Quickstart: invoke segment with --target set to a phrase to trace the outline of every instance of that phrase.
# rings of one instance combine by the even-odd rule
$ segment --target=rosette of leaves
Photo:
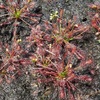
[[[14,35],[14,38],[16,33],[17,35],[21,33],[26,34],[24,35],[28,35],[29,33],[30,28],[33,26],[38,24],[40,19],[41,14],[37,14],[33,12],[33,10],[35,6],[35,2],[32,0],[15,0],[17,1],[13,0],[3,0],[5,1],[2,0],[1,4],[0,2],[0,27],[2,31],[1,32],[2,35],[5,36],[3,35],[8,35],[8,39],[7,40],[11,39],[9,40],[11,40]],[[23,31],[26,30],[28,31]],[[4,41],[6,41],[5,39]]]
[[[56,22],[52,23],[52,31],[53,39],[54,37],[56,41],[62,40],[63,41],[66,43],[76,39],[82,39],[82,35],[86,33],[89,29],[90,27],[87,25],[83,25],[78,23],[78,24],[74,21],[76,21],[75,17],[73,20],[69,20],[67,21],[64,17],[63,19],[64,12],[62,8],[59,13],[59,17],[57,17]]]
[[[3,44],[1,41],[0,46],[0,62],[1,60],[0,65],[0,83],[6,81],[4,82],[10,83],[14,80],[19,76],[24,74],[28,71],[26,70],[29,65],[31,65],[31,63],[29,59],[27,58],[29,57],[24,57],[28,54],[25,50],[25,49],[22,48],[19,42],[20,41],[13,41],[11,45],[7,44],[9,43]]]

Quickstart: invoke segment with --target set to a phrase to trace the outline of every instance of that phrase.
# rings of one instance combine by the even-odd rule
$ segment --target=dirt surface
[[[76,42],[77,45],[81,48],[87,52],[88,56],[94,59],[94,63],[95,75],[92,75],[93,79],[93,82],[89,84],[83,83],[79,85],[78,86],[78,90],[76,90],[75,94],[74,92],[76,100],[100,100],[100,44],[97,40],[97,39],[99,40],[100,38],[96,37],[95,35],[95,31],[92,31],[86,34],[89,34],[83,37],[85,38],[81,41]],[[17,80],[10,84],[8,84],[4,82],[0,87],[0,100],[51,100],[50,98],[50,94],[48,97],[49,91],[49,86],[47,92],[45,92],[45,97],[41,97],[44,96],[42,92],[45,90],[45,87],[41,86],[38,87],[34,80],[33,76],[29,74],[26,75],[23,75],[17,78]],[[87,5],[91,4],[89,3],[99,2],[100,4],[100,0],[47,0],[33,0],[37,2],[36,8],[37,7],[42,7],[42,11],[43,15],[41,20],[47,19],[49,20],[51,12],[58,11],[62,8],[65,12],[64,17],[67,19],[72,19],[74,14],[77,18],[76,22],[80,22],[84,24],[89,24],[90,20],[88,14],[91,11]],[[3,41],[7,41],[11,38],[10,33],[9,27],[7,27],[4,29],[0,28],[1,29],[0,34],[0,38]],[[27,26],[25,30],[22,29],[20,34],[24,34],[20,36],[22,37],[25,37],[30,34],[29,31],[31,30],[27,30]],[[4,38],[2,39],[2,34],[5,33]],[[58,100],[56,97],[54,100]],[[23,27],[23,24],[22,25]],[[77,87],[77,84],[76,85]]]

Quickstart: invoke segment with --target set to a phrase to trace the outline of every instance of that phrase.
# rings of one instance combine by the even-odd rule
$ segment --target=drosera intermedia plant
[[[70,42],[71,40],[78,39],[82,39],[82,35],[89,30],[90,26],[89,28],[89,25],[82,25],[79,23],[74,22],[77,20],[74,18],[72,19],[74,20],[69,20],[67,21],[64,17],[63,19],[64,14],[64,10],[62,8],[59,13],[59,16],[57,16],[56,22],[55,22],[51,25],[53,26],[52,29],[53,34],[52,35],[57,39],[55,40],[59,40],[58,41],[62,39],[64,42]]]
[[[54,92],[56,91],[57,94],[57,90],[58,92],[57,96],[58,94],[59,96],[58,98],[61,100],[63,99],[66,100],[67,97],[66,94],[68,91],[68,96],[69,100],[75,100],[73,95],[72,92],[73,90],[73,93],[76,89],[77,91],[77,87],[75,87],[74,83],[78,81],[80,81],[91,82],[92,78],[90,76],[86,75],[76,75],[74,69],[73,69],[71,64],[66,66],[62,64],[64,63],[62,62],[60,62],[54,65],[50,63],[49,62],[48,66],[40,65],[39,67],[41,68],[37,70],[36,73],[38,73],[43,76],[43,77],[39,79],[38,77],[38,81],[41,83],[45,83],[45,85],[50,84],[52,84],[53,85],[55,89]]]
[[[7,42],[6,44],[0,43],[0,58],[1,56],[0,61],[1,59],[0,66],[0,84],[5,81],[5,82],[10,83],[14,80],[19,76],[24,74],[28,71],[26,69],[27,67],[27,66],[31,64],[30,60],[28,59],[29,58],[24,56],[28,54],[24,51],[26,50],[22,48],[20,44],[21,41],[17,40],[16,41],[14,40],[10,46]]]
[[[23,23],[27,26],[29,27],[27,28],[31,28],[31,27],[38,24],[39,22],[39,21],[41,14],[39,14],[33,13],[33,10],[35,6],[35,2],[32,0],[15,0],[17,1],[13,0],[4,0],[6,1],[2,1],[0,5],[0,20],[1,18],[0,27],[2,27],[8,25],[13,25],[14,29],[13,33],[16,34],[17,30],[16,28],[19,26],[21,26],[19,25]]]

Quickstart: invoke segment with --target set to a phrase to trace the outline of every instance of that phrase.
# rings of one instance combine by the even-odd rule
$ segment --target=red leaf
[[[27,65],[32,63],[30,61],[26,59],[23,59],[18,61],[23,65]]]
[[[89,60],[85,62],[86,65],[91,64],[93,62],[90,58]]]
[[[64,88],[60,87],[59,90],[60,88],[59,92],[59,95],[60,99],[65,99],[65,93]]]
[[[0,5],[0,9],[4,9],[6,7],[4,5]]]
[[[7,71],[8,72],[16,70],[14,66],[8,66]]]
[[[0,85],[2,83],[3,79],[1,77],[0,80]]]
[[[85,81],[90,81],[91,83],[92,79],[92,78],[86,75],[81,75],[77,78],[80,80]]]

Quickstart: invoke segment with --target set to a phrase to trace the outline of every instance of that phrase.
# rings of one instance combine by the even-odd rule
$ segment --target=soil
[[[85,50],[89,57],[93,59],[94,61],[94,65],[95,73],[96,74],[92,75],[93,80],[92,83],[88,84],[89,83],[84,83],[80,82],[80,86],[79,84],[77,85],[76,83],[76,85],[78,89],[74,92],[76,100],[100,100],[100,43],[97,41],[100,40],[100,36],[96,37],[95,32],[96,31],[92,30],[90,32],[85,35],[83,40],[73,42],[76,44],[81,48],[84,50]],[[38,10],[35,10],[36,13],[40,12],[43,14],[41,20],[49,20],[50,18],[50,14],[55,11],[59,11],[60,9],[64,9],[65,12],[64,17],[67,19],[72,19],[74,15],[77,19],[76,21],[81,23],[85,25],[90,23],[90,19],[88,15],[91,10],[87,5],[97,2],[100,3],[100,0],[33,0],[38,3],[37,4],[34,8]],[[10,84],[7,84],[5,81],[0,87],[0,100],[52,100],[50,99],[50,95],[49,93],[51,89],[48,87],[47,86],[46,90],[44,85],[37,86],[33,77],[31,74],[26,74],[28,75],[23,75],[17,78],[16,81],[15,81]],[[0,28],[0,41],[7,42],[11,39],[11,30],[12,30],[10,26],[5,27],[7,28]],[[24,38],[30,34],[30,30],[27,30],[27,26],[25,27],[18,30],[20,31],[21,29],[20,35],[21,33],[20,38]],[[21,26],[25,25],[22,22]],[[58,98],[56,98],[53,100],[58,100]],[[86,72],[84,72],[88,74],[90,73]],[[44,90],[46,91],[45,93],[43,92]],[[41,12],[41,7],[42,7],[42,11]],[[38,7],[39,9],[39,10],[37,9]],[[9,29],[10,27],[10,31]],[[3,0],[0,0],[1,1]]]

